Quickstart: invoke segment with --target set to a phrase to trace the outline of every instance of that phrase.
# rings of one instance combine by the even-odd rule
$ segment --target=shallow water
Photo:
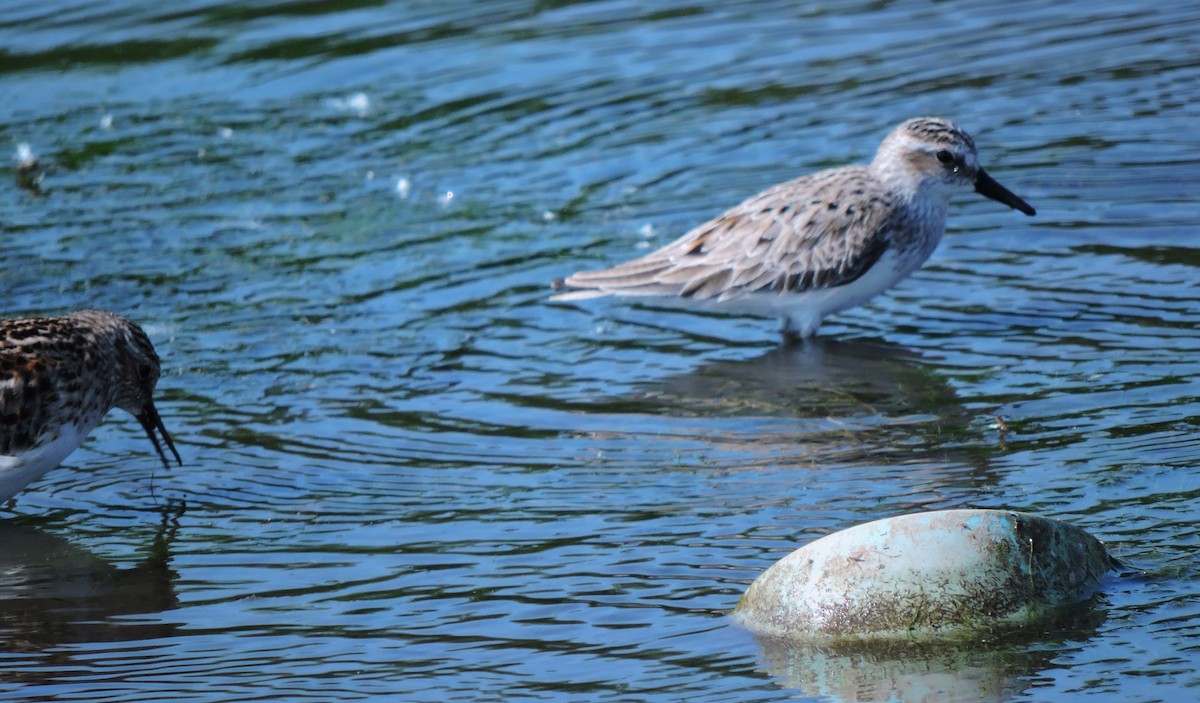
[[[27,144],[40,158],[39,183],[10,174],[0,196],[6,317],[108,307],[143,323],[165,361],[158,405],[186,464],[164,473],[136,422],[117,413],[64,465],[15,500],[0,526],[0,689],[8,700],[643,700],[914,699],[932,689],[941,700],[1190,700],[1199,686],[1200,365],[1197,136],[1200,119],[1200,4],[1137,8],[1114,2],[1048,8],[1036,3],[796,3],[444,2],[104,3],[15,0],[0,18],[0,144]],[[990,173],[1039,209],[1034,219],[965,193],[952,207],[949,235],[929,264],[893,293],[827,322],[821,345],[782,350],[772,321],[628,305],[548,305],[548,281],[575,270],[616,263],[669,239],[762,188],[817,168],[869,158],[880,138],[902,118],[929,113],[951,116],[974,134]],[[1140,575],[1115,578],[1083,623],[958,651],[787,651],[760,644],[723,617],[757,573],[806,540],[870,519],[923,509],[1004,506],[1062,517],[1093,532]]]

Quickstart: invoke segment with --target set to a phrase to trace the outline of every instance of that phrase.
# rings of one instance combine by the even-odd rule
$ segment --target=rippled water
[[[933,689],[937,700],[1191,700],[1200,688],[1200,506],[1200,249],[1200,142],[1200,5],[1005,3],[388,2],[369,0],[142,3],[9,0],[0,21],[0,142],[12,153],[24,142],[41,158],[38,173],[0,186],[0,274],[7,317],[109,307],[144,324],[165,361],[159,406],[186,465],[163,473],[136,423],[116,413],[67,464],[18,497],[0,525],[0,689],[8,700],[624,700],[914,699]],[[926,112],[953,117],[974,134],[992,174],[1039,209],[1033,220],[966,194],[952,206],[951,232],[930,264],[893,293],[827,322],[820,346],[781,349],[774,321],[619,305],[548,305],[548,281],[577,269],[613,264],[663,242],[766,186],[824,166],[866,159],[895,122]],[[1139,574],[1113,580],[1085,623],[957,651],[785,651],[758,643],[723,617],[757,573],[806,540],[867,520],[926,508],[1011,507],[1063,517],[1097,534]]]

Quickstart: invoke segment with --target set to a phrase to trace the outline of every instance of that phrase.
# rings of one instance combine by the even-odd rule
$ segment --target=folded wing
[[[629,296],[669,296],[721,302],[756,293],[796,293],[848,284],[863,275],[887,249],[897,210],[889,195],[860,167],[848,167],[801,178],[768,189],[656,251],[609,269],[576,273],[565,280],[554,300],[577,300],[610,295]]]

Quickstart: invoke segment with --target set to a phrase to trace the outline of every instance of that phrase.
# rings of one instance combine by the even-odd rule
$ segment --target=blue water
[[[165,361],[158,405],[186,463],[164,473],[136,421],[117,412],[59,469],[18,497],[0,521],[0,692],[10,701],[491,700],[649,701],[914,700],[1095,701],[1191,701],[1200,689],[1200,500],[1200,199],[1200,5],[992,3],[590,2],[86,2],[9,0],[0,16],[0,151],[26,144],[40,159],[34,176],[0,178],[0,278],[8,317],[107,307],[143,324]],[[575,270],[614,264],[660,244],[767,186],[819,168],[867,159],[893,124],[920,113],[950,116],[974,134],[990,173],[1039,209],[1035,219],[966,193],[953,203],[948,236],[929,264],[894,292],[827,322],[817,348],[780,349],[775,321],[627,305],[548,305],[548,282]],[[756,574],[809,539],[871,519],[926,509],[1005,506],[1064,518],[1098,535],[1134,571],[1109,584],[1086,624],[1015,642],[986,642],[954,652],[789,653],[759,643],[724,617]]]

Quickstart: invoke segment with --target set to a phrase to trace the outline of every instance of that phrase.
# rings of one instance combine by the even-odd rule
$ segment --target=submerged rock
[[[1026,624],[1051,609],[1087,599],[1098,589],[1100,579],[1116,565],[1101,543],[1085,531],[1055,519],[1011,511],[969,509],[910,514],[865,523],[821,538],[791,553],[766,570],[748,587],[732,617],[755,634],[789,638],[928,638]]]

